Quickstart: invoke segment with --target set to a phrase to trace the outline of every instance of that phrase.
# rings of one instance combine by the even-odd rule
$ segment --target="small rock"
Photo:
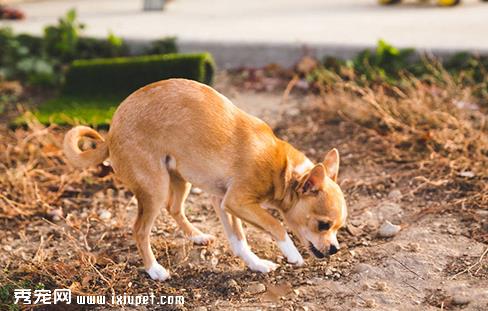
[[[112,216],[111,212],[107,210],[102,210],[99,214],[100,219],[105,220],[109,220]]]
[[[397,200],[401,199],[402,195],[403,196],[400,190],[396,189],[392,190],[388,193],[388,198],[393,200]]]
[[[380,204],[376,210],[377,219],[380,223],[387,220],[396,222],[400,222],[402,218],[404,215],[404,211],[400,205],[396,203],[392,202],[385,202],[381,204]]]
[[[366,299],[364,300],[365,304],[365,307],[368,308],[374,308],[376,307],[376,303],[374,299],[370,298],[371,299]]]
[[[457,230],[456,229],[452,227],[448,227],[447,230],[448,233],[452,235],[456,235],[457,234]]]
[[[386,291],[388,290],[388,286],[387,286],[386,282],[382,281],[377,281],[379,282],[376,282],[375,286],[378,291]]]
[[[351,224],[355,227],[358,227],[362,225],[363,221],[362,219],[358,218],[353,218],[348,222]],[[346,225],[346,229],[347,231],[347,227]]]
[[[455,305],[464,305],[469,304],[470,300],[468,296],[463,292],[462,292],[455,294],[452,299],[452,303]]]
[[[56,208],[58,209],[53,209],[48,212],[47,215],[51,220],[55,222],[60,221],[63,216],[63,212],[61,208]]]
[[[381,226],[378,232],[378,235],[383,238],[387,238],[395,236],[401,229],[401,226],[392,224],[391,222],[387,221],[385,221]]]
[[[418,252],[422,249],[421,248],[419,243],[410,242],[408,245],[408,250],[412,252]]]
[[[12,251],[12,247],[9,245],[4,245],[3,249],[7,252],[8,252]]]
[[[367,264],[363,263],[360,263],[355,266],[354,270],[356,273],[360,273],[367,272],[371,270],[371,266]]]
[[[238,287],[238,283],[233,279],[231,279],[227,282],[227,286],[230,287]]]
[[[202,193],[203,192],[200,188],[196,187],[192,187],[191,190],[191,194],[194,194],[198,195]]]
[[[206,311],[209,309],[205,308],[207,307],[201,306],[194,309],[196,311]]]
[[[239,292],[241,291],[241,287],[238,284],[234,279],[232,279],[227,282],[227,286],[230,290],[230,291],[234,293]]]
[[[372,289],[372,287],[369,283],[365,282],[362,286],[362,289],[366,291],[367,290]]]
[[[482,224],[482,229],[487,232],[488,232],[488,221],[487,221],[483,223]]]
[[[297,108],[291,108],[286,111],[286,112],[288,115],[293,117],[294,116],[298,116],[300,114],[300,110]]]
[[[208,250],[204,249],[200,252],[200,259],[202,260],[206,260],[206,257],[207,251]]]
[[[107,192],[107,196],[113,197],[115,196],[115,192],[114,189],[110,188],[108,190],[107,188],[106,194]]]
[[[247,287],[247,291],[251,294],[258,294],[266,291],[266,288],[264,284],[258,283],[252,283]]]
[[[359,228],[351,224],[347,224],[346,228],[347,232],[351,234],[353,236],[357,236],[361,234],[362,230]]]
[[[459,176],[463,177],[472,178],[475,176],[474,172],[470,171],[462,171],[464,172],[459,172],[458,175]]]
[[[487,217],[488,219],[488,210],[475,210],[475,214],[476,213],[482,217]]]

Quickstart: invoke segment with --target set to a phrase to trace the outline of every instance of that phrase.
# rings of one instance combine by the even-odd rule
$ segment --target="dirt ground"
[[[217,236],[217,240],[210,246],[196,246],[184,238],[173,220],[163,210],[153,231],[152,245],[159,262],[171,272],[172,278],[165,282],[151,281],[142,268],[141,261],[131,236],[131,227],[136,211],[136,203],[131,193],[100,168],[79,172],[65,165],[59,148],[65,129],[9,130],[2,128],[2,185],[11,185],[11,189],[2,191],[0,226],[0,279],[2,286],[10,284],[43,284],[46,289],[67,288],[78,294],[134,294],[152,291],[157,295],[172,294],[185,296],[185,305],[168,308],[176,310],[427,310],[488,310],[488,301],[487,208],[475,208],[466,213],[446,208],[451,201],[473,193],[470,180],[478,177],[467,174],[456,177],[457,188],[447,191],[439,185],[430,185],[423,176],[426,169],[415,163],[401,163],[391,160],[385,150],[381,137],[359,126],[340,120],[326,118],[317,110],[315,96],[293,95],[283,102],[282,92],[264,92],[238,91],[221,76],[216,87],[243,109],[261,117],[272,125],[279,136],[289,141],[315,161],[319,161],[330,148],[337,147],[341,154],[340,184],[345,192],[349,211],[348,226],[339,232],[340,252],[320,262],[302,250],[307,265],[298,268],[287,264],[270,238],[252,227],[246,226],[251,247],[259,256],[280,263],[280,268],[267,275],[250,272],[240,260],[232,256],[206,194],[193,189],[186,203],[187,217],[203,231]],[[391,238],[379,238],[378,230],[385,221],[402,226],[400,232]],[[14,202],[17,193],[24,193],[24,202]],[[17,155],[23,159],[14,166],[11,158]],[[139,310],[163,308],[154,306],[138,306]],[[113,309],[106,305],[98,309]]]

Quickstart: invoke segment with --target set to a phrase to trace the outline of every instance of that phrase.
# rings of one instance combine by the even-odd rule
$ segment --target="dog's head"
[[[290,228],[299,238],[303,244],[315,257],[320,258],[334,254],[338,251],[340,247],[336,236],[337,232],[345,223],[347,215],[347,208],[342,190],[336,182],[339,169],[339,154],[337,150],[333,148],[325,157],[323,162],[315,165],[308,171],[298,178],[298,182],[295,190],[298,196],[298,202],[284,214],[286,222]]]

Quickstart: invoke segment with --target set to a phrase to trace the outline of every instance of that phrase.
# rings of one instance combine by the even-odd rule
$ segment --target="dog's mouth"
[[[310,251],[314,254],[314,256],[321,259],[325,257],[326,255],[318,250],[310,241],[309,243],[309,247]]]

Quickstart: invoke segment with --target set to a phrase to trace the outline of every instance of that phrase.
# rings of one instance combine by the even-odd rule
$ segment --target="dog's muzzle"
[[[323,253],[316,248],[315,247],[312,243],[309,243],[309,247],[310,251],[314,254],[314,256],[321,259],[325,257],[327,255]]]
[[[332,255],[338,252],[338,248],[336,246],[332,245],[330,245],[328,253],[326,252],[323,253],[319,250],[310,242],[309,244],[309,248],[310,250],[314,255],[316,257],[320,259],[321,259],[327,256],[328,255]]]

